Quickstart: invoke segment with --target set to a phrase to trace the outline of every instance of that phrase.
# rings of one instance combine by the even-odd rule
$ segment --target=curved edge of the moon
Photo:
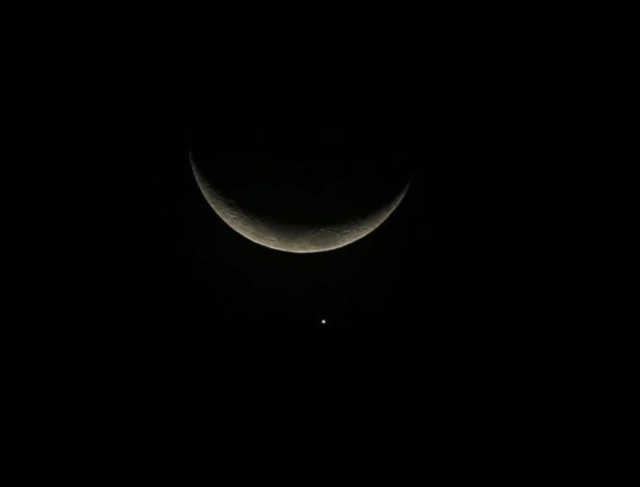
[[[396,209],[404,198],[412,182],[412,176],[399,194],[388,204],[371,214],[363,218],[323,228],[289,227],[265,220],[244,210],[233,201],[225,197],[211,185],[198,168],[190,152],[189,154],[191,167],[198,185],[206,200],[217,215],[232,229],[252,242],[274,250],[299,254],[324,252],[338,249],[353,243],[367,236],[383,224]],[[272,235],[286,235],[286,237],[278,238]]]
[[[232,229],[246,238],[256,243],[269,247],[276,244],[276,239],[268,236],[272,231],[269,226],[265,221],[246,211],[232,200],[226,198],[210,184],[192,160],[191,165],[197,183],[202,193],[209,205],[221,219],[225,223]]]

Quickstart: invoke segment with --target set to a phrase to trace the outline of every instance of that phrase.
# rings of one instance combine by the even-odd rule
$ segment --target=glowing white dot
[[[322,319],[321,322],[322,324],[326,324],[326,319]]]

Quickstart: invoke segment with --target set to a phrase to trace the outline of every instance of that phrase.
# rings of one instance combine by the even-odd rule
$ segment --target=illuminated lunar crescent
[[[260,205],[255,205],[251,208],[224,189],[224,184],[217,184],[214,177],[200,168],[191,155],[191,167],[200,190],[215,213],[231,228],[251,241],[271,249],[293,253],[313,253],[329,251],[343,247],[363,238],[375,230],[394,212],[405,196],[411,180],[405,180],[396,192],[379,201],[365,213],[357,214],[345,214],[321,223],[308,223],[303,220],[295,222],[287,222],[262,211]],[[292,207],[296,205],[297,201],[289,201]]]

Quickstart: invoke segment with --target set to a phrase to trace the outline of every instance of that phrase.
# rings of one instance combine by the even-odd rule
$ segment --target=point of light
[[[322,324],[326,324],[326,319],[322,319],[321,322]]]

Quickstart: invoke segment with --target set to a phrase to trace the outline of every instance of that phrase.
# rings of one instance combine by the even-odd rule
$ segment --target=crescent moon
[[[299,254],[324,252],[337,249],[358,241],[373,232],[393,213],[405,197],[411,183],[411,177],[398,195],[381,207],[367,215],[330,225],[317,226],[285,224],[259,215],[244,208],[232,199],[226,197],[219,191],[215,187],[198,167],[190,154],[191,167],[200,190],[215,213],[232,229],[252,242],[274,250]]]

